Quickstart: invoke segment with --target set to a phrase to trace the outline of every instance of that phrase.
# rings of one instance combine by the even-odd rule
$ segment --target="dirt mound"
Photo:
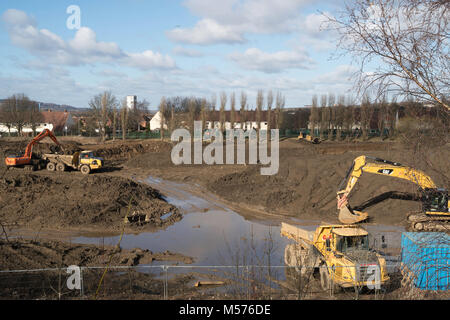
[[[319,146],[302,144],[296,146],[282,144],[280,150],[280,164],[278,174],[273,176],[261,176],[259,166],[248,166],[238,171],[226,174],[207,182],[208,188],[229,201],[238,202],[251,206],[262,206],[270,212],[295,216],[305,218],[313,218],[337,221],[336,206],[336,190],[356,156],[367,155],[395,161],[421,169],[432,177],[437,185],[444,188],[448,187],[449,181],[445,174],[448,170],[448,159],[450,155],[450,151],[448,147],[435,150],[423,157],[416,157],[411,152],[401,148],[393,148],[389,145],[364,143],[351,146],[345,144],[328,145],[324,144]],[[385,177],[366,173],[358,182],[351,195],[350,204],[354,207],[368,212],[374,222],[402,224],[406,220],[407,212],[422,210],[418,195],[418,187],[410,182],[394,178],[390,179]],[[196,176],[208,180],[208,174],[204,173]]]
[[[130,159],[135,156],[139,154],[148,153],[158,153],[172,149],[171,148],[172,144],[168,142],[160,141],[146,141],[148,142],[120,144],[106,145],[101,146],[95,150],[97,156],[99,156],[109,160]]]
[[[0,240],[0,270],[12,270],[46,268],[55,268],[73,265],[82,266],[99,266],[106,265],[109,261],[112,254],[111,265],[124,265],[133,266],[141,264],[148,264],[155,260],[158,261],[182,261],[185,263],[192,263],[193,259],[185,256],[167,251],[160,253],[154,253],[148,250],[137,249],[125,250],[119,250],[114,247],[104,246],[73,244],[59,241],[49,240],[16,240]]]
[[[82,229],[96,228],[96,230],[120,230],[128,209],[128,205],[131,200],[131,211],[127,226],[131,228],[164,228],[181,219],[181,215],[175,207],[169,204],[163,199],[158,191],[144,184],[138,183],[126,178],[98,175],[83,176],[74,174],[53,174],[45,172],[40,172],[36,174],[14,173],[7,173],[0,181],[0,221],[7,224],[17,223],[22,226],[34,228],[51,228],[60,229],[67,228]]]

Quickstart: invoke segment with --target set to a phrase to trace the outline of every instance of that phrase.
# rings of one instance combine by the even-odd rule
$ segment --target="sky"
[[[63,0],[1,0],[0,5],[0,99],[16,93],[24,93],[34,100],[87,108],[92,97],[106,90],[110,91],[120,100],[129,95],[137,95],[139,100],[149,100],[151,108],[155,109],[163,96],[193,96],[210,98],[214,94],[235,92],[239,100],[241,91],[247,92],[250,107],[255,106],[257,89],[279,91],[286,97],[286,107],[300,107],[310,104],[313,94],[350,94],[352,87],[351,77],[356,68],[349,57],[337,55],[337,35],[332,31],[323,29],[324,18],[322,13],[334,16],[342,3],[329,0],[223,0],[219,1],[197,0],[176,1],[124,0],[69,1]],[[76,5],[80,13],[78,27],[75,12],[67,9]]]

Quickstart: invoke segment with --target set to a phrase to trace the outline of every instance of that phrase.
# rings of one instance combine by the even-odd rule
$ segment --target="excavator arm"
[[[339,190],[337,193],[337,207],[339,211],[339,220],[344,223],[356,223],[367,219],[368,217],[367,213],[352,210],[348,203],[348,197],[361,176],[364,172],[392,177],[409,181],[415,183],[424,193],[437,192],[441,192],[446,195],[446,191],[438,189],[436,185],[428,175],[421,171],[398,163],[376,158],[365,156],[360,156],[355,159],[346,176],[339,186]],[[367,162],[367,158],[372,160],[375,162]]]
[[[30,164],[32,155],[32,150],[34,145],[45,138],[46,137],[50,137],[55,144],[62,148],[61,144],[58,141],[54,135],[50,130],[46,129],[45,129],[30,141],[27,146],[25,150],[25,152],[23,156],[15,157],[8,157],[4,160],[7,166],[14,166],[25,165]]]

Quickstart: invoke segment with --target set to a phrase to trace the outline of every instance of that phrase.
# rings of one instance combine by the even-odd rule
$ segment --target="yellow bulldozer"
[[[369,173],[406,180],[412,182],[418,186],[421,193],[422,211],[408,214],[407,218],[411,225],[412,230],[417,231],[448,231],[450,228],[450,218],[448,192],[445,188],[438,188],[430,176],[421,171],[399,163],[368,156],[359,156],[354,160],[345,177],[342,181],[338,189],[337,196],[337,208],[339,212],[339,221],[346,224],[354,224],[368,219],[368,213],[357,211],[352,209],[348,202],[349,195],[363,173]]]

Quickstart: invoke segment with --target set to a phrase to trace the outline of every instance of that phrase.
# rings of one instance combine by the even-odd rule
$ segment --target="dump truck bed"
[[[309,244],[312,244],[314,240],[314,235],[315,231],[313,231],[302,228],[282,222],[281,229],[281,234],[286,237],[294,240],[295,241],[300,242],[300,240],[302,240]]]
[[[45,160],[51,161],[54,162],[61,162],[67,165],[68,166],[74,167],[74,162],[73,164],[74,158],[74,156],[72,155],[65,155],[49,154],[45,154],[41,157]]]

